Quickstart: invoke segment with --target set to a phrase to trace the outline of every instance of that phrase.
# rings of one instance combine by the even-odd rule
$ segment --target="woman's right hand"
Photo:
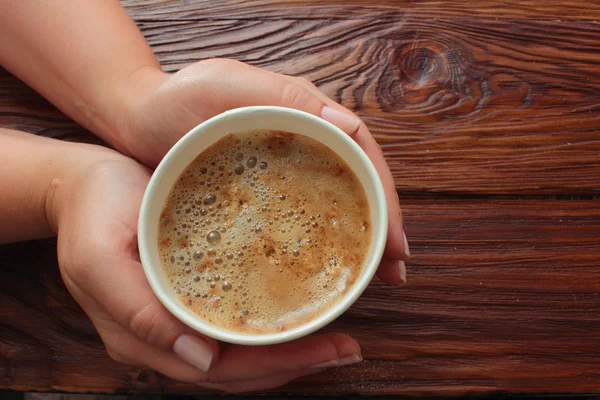
[[[140,262],[137,247],[137,221],[142,197],[151,173],[147,168],[130,159],[110,150],[90,146],[90,154],[80,153],[81,161],[68,179],[54,187],[49,194],[47,207],[52,224],[58,232],[58,254],[61,273],[68,289],[95,325],[111,357],[119,362],[151,368],[171,378],[229,392],[241,392],[261,390],[277,387],[299,377],[321,371],[328,367],[345,365],[362,361],[359,344],[347,335],[335,333],[309,336],[292,342],[264,347],[248,347],[218,343],[193,331],[170,314],[154,294],[147,281]]]

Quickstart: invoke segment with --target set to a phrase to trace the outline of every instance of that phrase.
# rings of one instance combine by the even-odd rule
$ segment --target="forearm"
[[[53,236],[55,232],[54,209],[54,198],[63,185],[67,185],[74,175],[78,174],[98,153],[108,151],[94,146],[60,141],[0,128],[0,159],[3,165],[0,169],[0,185],[2,192],[0,199],[0,243],[4,243]]]
[[[138,89],[148,73],[161,67],[136,26],[116,0],[53,0],[49,1],[31,0],[0,0],[0,64],[33,88],[73,119],[123,151],[118,124],[119,116],[127,111],[133,96],[139,96]]]

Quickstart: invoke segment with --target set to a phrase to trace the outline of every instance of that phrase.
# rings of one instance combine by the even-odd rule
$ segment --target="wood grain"
[[[178,20],[219,20],[242,19],[255,20],[278,19],[339,19],[372,18],[394,20],[409,16],[432,20],[461,18],[486,19],[502,19],[513,20],[518,19],[554,21],[597,21],[600,4],[584,0],[566,1],[505,0],[484,0],[474,3],[468,0],[441,1],[437,0],[380,0],[376,1],[366,0],[244,0],[187,0],[183,1],[145,0],[121,0],[122,4],[128,9],[137,20],[155,19]]]
[[[409,284],[404,288],[387,287],[375,281],[351,310],[327,329],[350,333],[361,342],[366,360],[363,364],[314,376],[289,385],[279,391],[296,394],[385,394],[438,395],[479,394],[503,391],[514,393],[581,393],[600,392],[600,281],[599,256],[600,208],[597,201],[503,200],[405,200],[405,214],[414,257],[410,265]],[[56,266],[53,240],[3,247],[0,252],[1,352],[0,387],[21,390],[57,390],[102,392],[187,393],[205,393],[200,388],[171,381],[150,371],[119,365],[108,358],[93,328],[62,285]]]
[[[600,189],[600,26],[593,20],[600,20],[600,4],[582,2],[510,2],[486,1],[475,7],[469,2],[344,2],[302,2],[227,1],[163,2],[123,2],[141,28],[166,70],[173,71],[197,60],[214,57],[232,57],[276,72],[309,77],[328,95],[360,114],[382,145],[400,191],[406,194],[429,192],[456,195],[565,195],[596,196]],[[82,131],[6,74],[0,76],[0,123],[4,126],[38,132],[39,121],[45,121],[43,133],[55,136],[78,134]]]

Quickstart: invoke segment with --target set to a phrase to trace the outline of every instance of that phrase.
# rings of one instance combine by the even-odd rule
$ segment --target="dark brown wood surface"
[[[208,57],[231,57],[277,72],[304,76],[314,81],[323,91],[361,115],[383,147],[400,191],[413,258],[409,265],[409,285],[399,290],[375,282],[353,308],[329,328],[349,332],[362,343],[365,363],[313,376],[286,386],[281,391],[298,394],[385,394],[440,395],[506,393],[600,393],[600,3],[593,1],[316,1],[243,1],[239,0],[168,2],[144,0],[123,2],[146,36],[168,72],[190,63]],[[204,393],[199,387],[174,382],[149,371],[120,365],[110,360],[87,318],[65,290],[58,273],[54,240],[0,246],[0,388],[105,392]],[[71,140],[94,140],[91,136],[6,72],[0,72],[0,126]]]

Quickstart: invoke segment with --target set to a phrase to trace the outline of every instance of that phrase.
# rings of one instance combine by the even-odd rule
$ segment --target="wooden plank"
[[[442,395],[506,393],[600,393],[600,278],[599,259],[600,201],[504,200],[411,200],[403,202],[413,258],[409,265],[409,284],[404,288],[390,288],[375,282],[352,308],[329,328],[348,332],[361,342],[366,360],[362,364],[306,378],[279,391],[294,394],[373,394]],[[117,364],[108,359],[93,328],[62,285],[56,265],[53,240],[0,246],[0,338],[0,389],[88,391],[95,392],[206,393],[196,386],[173,382],[152,372]]]
[[[218,57],[235,58],[273,71],[306,77],[314,82],[328,95],[360,114],[383,146],[399,188],[403,192],[438,192],[470,194],[598,194],[600,186],[600,28],[593,24],[533,22],[485,22],[466,19],[452,22],[415,20],[392,22],[362,19],[349,21],[316,20],[304,21],[220,21],[204,23],[190,22],[154,22],[140,25],[166,69],[174,70],[203,58]]]
[[[133,5],[129,8],[167,71],[174,71],[192,62],[211,57],[231,57],[274,71],[307,77],[315,82],[326,94],[359,113],[383,147],[400,191],[404,193],[434,192],[456,195],[598,195],[600,187],[600,26],[593,22],[495,19],[494,14],[482,19],[474,19],[452,14],[453,19],[434,19],[434,15],[414,15],[398,21],[382,19],[258,19],[264,17],[256,2],[236,2],[240,8],[253,7],[256,20],[179,20],[179,13],[168,20],[149,11],[165,12],[176,6],[180,13],[199,12],[199,3],[158,4],[151,7]],[[5,72],[0,75],[0,125],[55,136],[79,134],[83,131]],[[593,10],[576,9],[582,14],[600,15]],[[234,3],[216,1],[217,6]],[[400,8],[403,3],[394,1],[394,7]],[[551,12],[544,5],[539,12]],[[292,15],[294,2],[287,11]]]
[[[437,0],[380,0],[376,1],[368,0],[211,0],[166,1],[162,0],[121,0],[122,4],[128,9],[133,16],[140,20],[151,19],[183,20],[272,19],[292,18],[297,19],[336,19],[371,18],[396,20],[408,17],[415,17],[434,20],[455,18],[506,19],[599,21],[600,4],[594,1],[578,0],[573,1],[499,0],[484,0],[474,3],[468,0],[441,1]]]

